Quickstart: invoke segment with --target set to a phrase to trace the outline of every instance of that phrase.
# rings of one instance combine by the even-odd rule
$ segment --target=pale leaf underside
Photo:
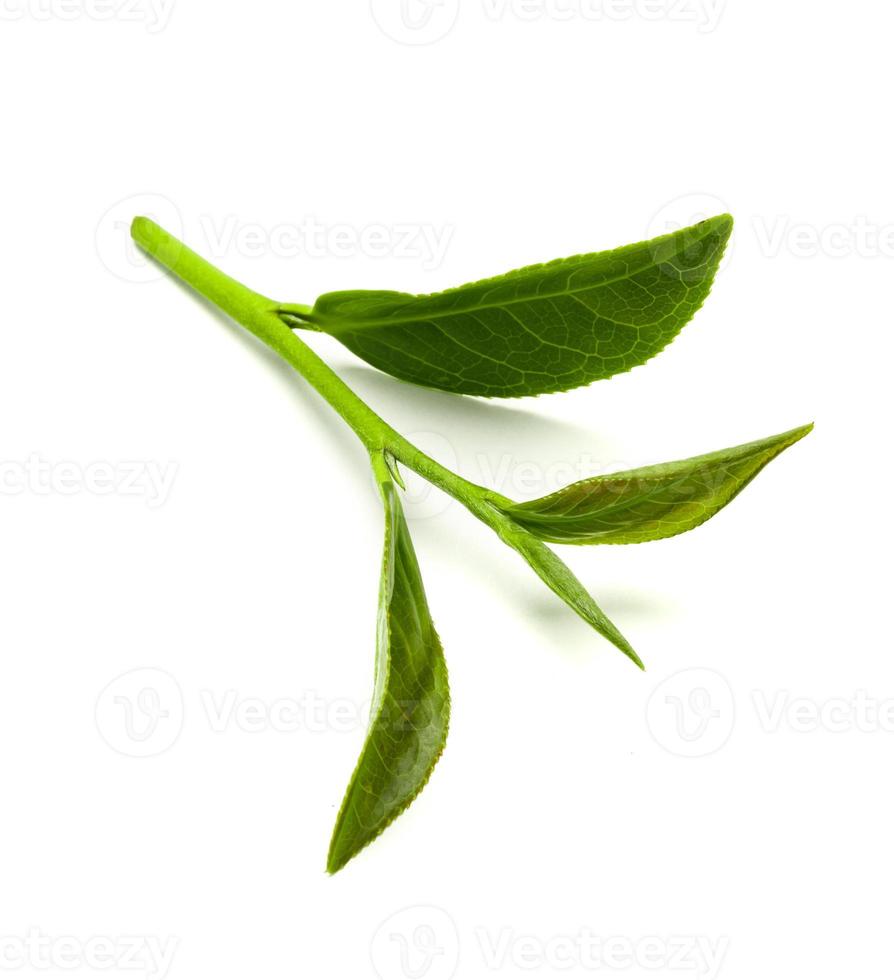
[[[681,534],[707,521],[730,502],[770,461],[812,430],[811,424],[769,438],[692,458],[583,480],[543,498],[503,508],[504,513],[542,540],[571,544],[621,544],[646,542]]]

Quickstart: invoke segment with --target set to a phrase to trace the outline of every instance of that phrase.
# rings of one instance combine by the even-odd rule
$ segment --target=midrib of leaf
[[[425,323],[437,326],[434,320],[460,314],[470,314],[489,309],[504,309],[509,306],[569,297],[580,303],[587,311],[606,321],[634,329],[640,329],[640,325],[633,325],[611,318],[595,310],[575,294],[603,288],[630,278],[657,265],[663,264],[652,257],[639,265],[611,278],[574,287],[567,285],[564,289],[542,293],[526,294],[502,301],[476,303],[472,297],[466,302],[424,317],[417,315],[390,315],[376,319],[366,319],[356,322],[340,316],[331,321],[324,315],[315,314],[313,310],[304,316],[312,323],[334,323],[334,328],[326,331],[335,336],[341,332],[349,332],[385,326]],[[619,260],[622,249],[590,254],[585,254],[524,267],[501,276],[485,279],[429,294],[394,293],[393,302],[397,305],[442,298],[492,284],[495,289],[519,279],[519,285],[525,285],[523,278],[533,276],[554,265],[587,260],[594,261],[602,256],[614,255]],[[513,319],[527,332],[542,342],[542,338],[513,315]],[[386,303],[386,294],[372,291],[368,299]],[[570,346],[552,343],[551,345],[584,354],[588,352]],[[625,248],[636,249],[647,243],[638,243]],[[672,233],[650,243],[659,242],[673,236]],[[568,273],[568,278],[582,270],[578,268]],[[703,241],[710,228],[695,241]],[[486,356],[474,350],[477,356]]]
[[[728,459],[728,465],[722,470],[712,470],[711,464],[723,461],[727,451],[720,451],[669,464],[656,464],[637,471],[625,471],[632,475],[626,481],[624,471],[580,481],[539,499],[518,504],[513,509],[548,515],[551,522],[574,522],[590,514],[575,512],[585,508],[599,489],[597,481],[601,484],[634,482],[643,488],[632,496],[615,500],[593,512],[593,516],[607,516],[648,499],[657,487],[665,492],[673,491],[690,481],[697,480],[700,471],[712,474],[716,486],[712,493],[717,494],[726,480],[733,476],[733,469],[750,464],[756,458],[768,457],[767,463],[804,436],[813,426],[802,426],[775,437],[772,445],[757,441],[751,450]],[[591,482],[597,483],[586,496],[569,503],[568,509],[552,511],[548,508],[561,501],[574,486]],[[687,472],[681,472],[666,482],[668,471],[688,462],[699,464]],[[759,468],[743,482],[735,487],[734,497],[761,473]],[[534,504],[538,505],[536,512],[532,509]]]
[[[550,521],[572,523],[580,520],[582,516],[609,516],[649,499],[657,487],[666,492],[674,491],[682,485],[693,480],[695,474],[688,473],[672,478],[672,482],[663,483],[657,475],[634,481],[644,484],[643,490],[628,497],[623,497],[599,507],[597,511],[591,512],[585,511],[586,506],[596,494],[596,487],[585,497],[570,503],[568,509],[563,511],[550,511],[546,508],[540,513],[548,513]],[[522,509],[527,505],[522,503],[517,509]],[[578,508],[585,510],[584,514],[577,512]],[[716,481],[720,484],[724,481],[725,477]],[[607,482],[613,478],[608,476],[604,478]],[[546,500],[538,501],[545,504]],[[619,479],[619,483],[626,482]]]
[[[543,498],[502,508],[508,515],[545,540],[572,545],[626,544],[671,538],[703,524],[734,500],[770,462],[813,430],[813,423],[765,439],[692,458],[585,480]],[[609,503],[601,503],[600,487],[605,487]],[[625,491],[625,483],[635,488],[633,492]]]

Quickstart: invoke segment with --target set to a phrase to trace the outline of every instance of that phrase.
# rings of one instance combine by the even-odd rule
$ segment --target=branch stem
[[[440,464],[407,440],[369,407],[319,356],[292,331],[279,313],[300,315],[310,309],[303,305],[278,303],[252,290],[225,274],[150,219],[139,217],[134,220],[131,231],[134,241],[162,266],[226,313],[290,364],[349,426],[372,455],[388,452],[397,460],[461,502],[481,519],[488,509],[481,506],[486,502],[507,503],[507,498],[464,479]]]
[[[131,225],[134,242],[170,272],[229,315],[290,364],[343,419],[367,449],[377,481],[383,487],[397,471],[391,460],[397,460],[464,505],[473,515],[492,528],[503,541],[521,555],[548,586],[583,618],[642,668],[639,657],[562,562],[543,543],[513,521],[500,507],[513,503],[505,496],[466,480],[422,452],[374,412],[308,345],[295,335],[284,317],[301,320],[309,308],[296,304],[280,304],[253,291],[220,271],[147,217],[137,217]]]

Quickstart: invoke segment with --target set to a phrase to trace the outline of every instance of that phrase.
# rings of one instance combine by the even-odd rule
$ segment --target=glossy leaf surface
[[[363,749],[345,795],[332,836],[327,865],[330,874],[339,870],[405,809],[425,785],[446,743],[450,706],[447,671],[441,644],[432,622],[415,554],[394,484],[389,479],[381,484],[386,517],[385,542],[380,591],[375,681],[370,726]]]
[[[405,381],[453,392],[494,397],[516,397],[565,390],[625,372],[650,359],[671,342],[706,299],[732,227],[732,217],[722,215],[650,241],[537,265],[433,295],[416,295],[386,291],[347,291],[324,294],[299,320],[333,336],[366,362]]]
[[[730,502],[771,460],[812,430],[811,424],[772,437],[697,457],[583,480],[543,498],[502,508],[511,518],[542,540],[572,544],[618,544],[646,542],[674,536],[704,523]]]

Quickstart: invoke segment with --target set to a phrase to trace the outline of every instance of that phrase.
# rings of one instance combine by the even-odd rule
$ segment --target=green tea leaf
[[[649,360],[669,344],[706,299],[732,227],[732,217],[724,214],[656,239],[611,250],[536,265],[432,295],[414,295],[389,291],[346,291],[324,294],[306,314],[282,307],[291,320],[332,335],[366,362],[405,381],[453,392],[494,397],[514,397],[566,390],[626,371]]]
[[[645,542],[670,537],[687,531],[705,522],[730,502],[769,462],[812,430],[811,424],[772,437],[697,457],[584,480],[537,500],[501,508],[515,521],[543,540],[571,544],[620,544]]]
[[[326,869],[334,874],[376,837],[411,803],[426,783],[445,745],[450,709],[447,670],[440,641],[432,622],[415,553],[394,484],[387,478],[380,482],[386,517],[385,541],[380,590],[375,680],[370,726],[361,755],[346,791],[334,829]]]
[[[502,540],[520,554],[546,585],[602,636],[612,643],[643,670],[644,665],[632,647],[568,567],[539,538],[511,519],[501,515],[490,522]]]

